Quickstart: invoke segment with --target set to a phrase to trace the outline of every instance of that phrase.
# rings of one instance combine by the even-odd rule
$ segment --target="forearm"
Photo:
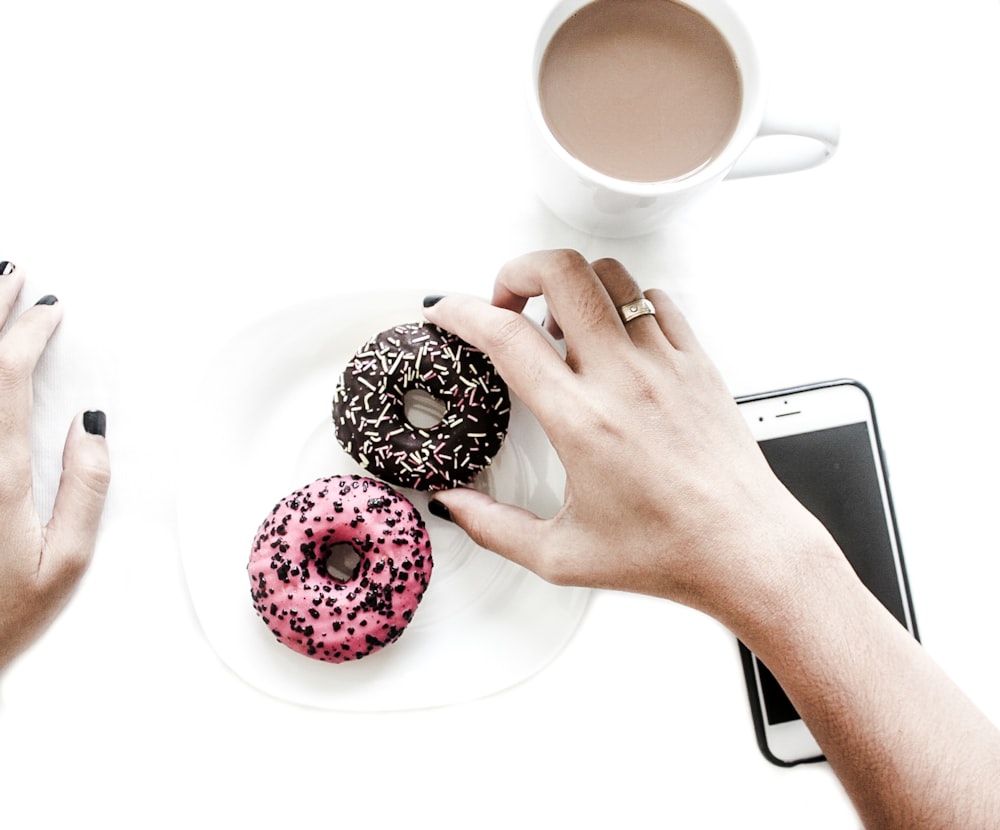
[[[1000,827],[1000,733],[938,667],[919,644],[862,585],[846,563],[824,554],[812,560],[809,575],[797,578],[795,591],[783,591],[788,607],[762,625],[748,625],[743,640],[769,666],[808,725],[868,827]]]

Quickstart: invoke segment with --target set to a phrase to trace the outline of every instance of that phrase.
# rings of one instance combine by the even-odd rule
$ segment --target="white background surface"
[[[999,449],[994,401],[998,102],[1000,7],[995,1],[843,3],[737,0],[773,63],[775,93],[805,95],[810,106],[836,106],[843,128],[841,151],[824,169],[780,178],[725,183],[693,213],[652,238],[610,244],[567,230],[537,207],[521,165],[521,82],[539,2],[234,3],[3,2],[0,8],[0,253],[29,272],[28,292],[58,294],[67,314],[45,368],[52,377],[89,380],[92,397],[68,395],[63,422],[50,428],[56,445],[77,408],[106,408],[116,475],[97,558],[74,602],[41,642],[4,675],[0,689],[0,783],[6,827],[58,827],[98,818],[104,827],[304,824],[314,826],[420,821],[442,827],[736,826],[752,816],[775,827],[849,828],[858,822],[827,767],[778,770],[757,753],[734,641],[718,624],[680,607],[643,597],[598,594],[574,640],[548,668],[511,690],[476,702],[407,714],[346,715],[297,707],[266,697],[225,669],[198,628],[180,569],[174,495],[180,488],[226,486],[189,477],[174,461],[202,416],[183,396],[231,335],[277,307],[358,288],[488,293],[497,267],[525,249],[566,245],[623,259],[643,284],[672,291],[738,394],[848,374],[868,384],[878,407],[919,622],[926,647],[995,720],[1000,719],[994,598],[1000,567],[995,526]]]

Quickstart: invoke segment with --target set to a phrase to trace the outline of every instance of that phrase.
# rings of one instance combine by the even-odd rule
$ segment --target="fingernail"
[[[36,305],[54,305],[58,301],[56,296],[49,294],[51,295],[46,295],[39,299],[36,303]]]
[[[451,522],[453,521],[450,510],[441,502],[435,499],[431,499],[428,504],[429,513],[441,519]]]
[[[103,411],[97,410],[84,412],[82,417],[84,430],[89,434],[104,437],[106,433],[106,415]]]
[[[0,264],[0,276],[5,276],[11,274],[15,269],[14,263],[7,261],[2,261]]]
[[[423,302],[423,307],[428,308],[433,306],[443,299],[444,295],[429,295],[424,297]]]

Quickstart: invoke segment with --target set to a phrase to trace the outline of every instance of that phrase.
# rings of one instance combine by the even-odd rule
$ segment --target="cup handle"
[[[764,116],[761,126],[756,136],[728,174],[726,179],[736,179],[800,171],[820,165],[833,155],[839,143],[840,127],[836,120],[817,116],[805,118],[791,118],[769,111]]]

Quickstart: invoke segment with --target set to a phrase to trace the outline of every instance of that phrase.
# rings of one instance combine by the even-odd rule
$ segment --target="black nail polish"
[[[106,433],[106,414],[102,411],[97,410],[84,412],[82,418],[84,430],[89,434],[104,437]]]
[[[442,299],[443,299],[444,295],[429,295],[424,297],[423,302],[423,307],[427,308],[431,307],[435,305]]]
[[[39,299],[36,303],[36,305],[54,305],[58,301],[56,296],[49,294],[51,295],[46,295]]]
[[[5,276],[11,274],[15,269],[14,263],[7,261],[2,261],[0,264],[0,276]]]
[[[443,503],[435,499],[431,499],[428,504],[429,513],[439,518],[450,522],[453,521],[450,511]]]

